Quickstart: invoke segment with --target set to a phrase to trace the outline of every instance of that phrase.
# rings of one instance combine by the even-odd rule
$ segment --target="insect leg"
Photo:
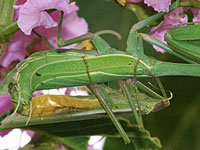
[[[28,119],[26,123],[26,127],[30,121],[30,120],[32,116],[32,99],[30,102],[30,109]]]
[[[162,109],[169,106],[170,104],[170,103],[169,99],[173,98],[172,97],[172,93],[171,92],[171,97],[169,98],[168,99],[167,95],[161,82],[159,78],[155,77],[157,78],[155,78],[161,90],[162,94],[164,98],[161,103],[157,104],[155,107],[153,111],[154,111],[154,112]]]
[[[139,59],[137,59],[137,61],[135,65],[134,66],[134,79],[135,89],[134,87],[135,91],[136,99],[138,107],[138,109],[140,121],[139,123],[141,124],[139,124],[141,128],[145,128],[143,126],[142,115],[140,105],[140,103],[138,99],[137,93],[138,91],[137,86],[136,82],[137,83],[136,75],[136,71],[139,61]]]
[[[139,60],[139,58],[134,67],[134,80],[133,84],[134,84],[135,95],[135,99],[134,100],[130,93],[125,82],[124,81],[120,81],[120,85],[122,89],[124,94],[130,105],[134,116],[137,124],[139,127],[139,128],[143,129],[144,128],[143,125],[142,116],[141,112],[140,105],[138,98],[137,93],[138,92],[136,82],[137,82],[136,79],[136,68],[138,64]],[[138,112],[137,112],[134,101],[136,100],[136,103],[138,107]]]
[[[32,30],[35,35],[36,35],[44,41],[51,49],[55,49],[53,45],[45,38],[39,34],[39,33],[34,30]]]
[[[125,143],[129,143],[131,142],[127,134],[124,130],[117,118],[116,118],[114,114],[104,99],[101,95],[101,94],[99,90],[96,85],[92,83],[92,81],[89,71],[89,67],[87,62],[85,58],[83,57],[82,57],[84,62],[86,66],[86,71],[89,79],[90,85],[88,87],[95,96],[99,101],[99,102],[106,112],[113,123],[120,134],[123,138],[125,142]]]
[[[19,108],[21,102],[21,98],[20,93],[18,97],[17,105],[13,113],[13,115],[15,115]]]

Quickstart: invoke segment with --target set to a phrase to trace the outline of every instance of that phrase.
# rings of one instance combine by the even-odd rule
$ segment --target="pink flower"
[[[144,0],[127,0],[127,3],[139,3],[143,1]]]
[[[2,115],[4,113],[9,112],[9,110],[13,108],[13,103],[12,105],[11,99],[9,94],[5,95],[0,95],[0,115]],[[4,136],[5,135],[9,132],[11,131],[9,130],[4,130],[6,131],[1,131],[0,134],[0,136]],[[0,83],[2,81],[0,78]]]
[[[185,10],[190,9],[192,10],[194,16],[193,21],[200,21],[200,10],[196,8],[183,7],[179,7],[179,8],[170,13],[165,16],[163,21],[157,26],[152,28],[150,33],[149,33],[150,35],[167,44],[165,40],[164,41],[164,36],[166,32],[171,28],[169,27],[183,23],[187,23],[188,19],[188,16],[185,14],[183,14]],[[158,47],[153,45],[153,46],[156,50],[157,51],[164,53],[165,51],[162,49]]]
[[[194,19],[193,17],[193,22],[200,21],[200,10],[196,8],[189,8],[193,11]]]
[[[91,145],[89,145],[88,148],[88,150],[95,150],[93,146]]]
[[[68,87],[67,89],[66,87],[65,95],[71,96],[70,95],[70,93],[75,90],[75,87]]]
[[[24,35],[25,34],[21,31],[17,31],[19,32],[16,32],[12,38],[10,39],[9,44],[4,53],[1,61],[1,65],[4,67],[8,67],[11,63],[12,62],[18,60],[22,61],[25,57],[27,55],[26,48],[33,37],[34,36],[30,36]]]
[[[77,15],[77,11],[80,9],[75,5],[75,2],[69,4],[69,10],[67,10],[64,14],[63,23],[62,27],[61,40],[67,40],[81,35],[87,33],[88,29],[88,26],[86,22],[83,18],[79,18]],[[50,28],[48,29],[44,29],[44,27],[40,27],[35,30],[38,32],[43,36],[46,37],[55,48],[58,48],[56,43],[57,27]],[[58,11],[56,11],[50,14],[54,21],[59,22],[60,16],[60,12]],[[67,48],[73,48],[74,46],[73,44],[72,46],[68,46]]]
[[[57,150],[66,150],[64,146],[62,144],[62,146],[56,149]]]
[[[61,39],[65,40],[73,38],[81,35],[86,33],[88,31],[88,27],[87,24],[84,19],[77,16],[77,11],[80,9],[76,6],[75,2],[71,3],[70,4],[68,0],[60,0],[48,1],[44,1],[44,3],[41,3],[41,0],[28,0],[24,5],[16,6],[15,6],[18,10],[19,8],[19,13],[18,24],[20,28],[25,34],[30,35],[33,28],[38,27],[40,27],[35,30],[38,32],[43,36],[46,37],[55,48],[58,48],[56,43],[57,27],[59,20],[60,16],[60,12],[58,11],[53,12],[49,14],[44,10],[56,8],[55,9],[64,11],[64,15],[63,22],[62,30]]]
[[[150,33],[149,33],[150,35],[167,44],[165,40],[164,42],[164,34],[168,31],[170,27],[181,23],[185,23],[189,20],[188,19],[187,15],[183,16],[180,16],[181,13],[183,13],[184,9],[181,7],[177,9],[164,16],[164,20],[158,25],[157,26],[152,28]],[[165,51],[162,49],[156,46],[153,46],[156,50],[157,51],[164,53]]]
[[[169,7],[171,4],[171,0],[144,0],[144,4],[145,3],[149,6],[153,7],[155,11],[159,12],[163,11],[164,12],[168,12],[169,11]]]
[[[0,106],[0,115],[6,112],[9,112],[10,109],[13,108],[13,103],[12,105],[11,99],[9,94],[5,95],[1,95],[0,98],[1,101]]]
[[[63,0],[28,0],[22,5],[15,5],[15,9],[19,9],[19,13],[18,24],[19,28],[27,35],[30,35],[33,28],[40,26],[44,26],[46,28],[56,27],[57,26],[57,22],[54,21],[51,17],[45,10],[52,9],[62,10],[62,11],[66,12],[69,8],[69,1]]]
[[[22,5],[16,5],[15,7],[17,9],[15,13],[15,18],[18,19],[18,24],[21,30],[14,34],[13,38],[11,38],[9,42],[9,46],[6,48],[5,52],[1,61],[1,65],[4,67],[8,67],[12,62],[18,60],[22,60],[29,55],[27,52],[27,48],[35,36],[36,35],[30,34],[33,28],[37,27],[36,30],[38,32],[50,41],[51,44],[56,48],[58,48],[56,44],[57,27],[56,27],[59,21],[60,14],[59,10],[49,14],[44,11],[50,9],[56,9],[65,11],[64,15],[63,24],[62,28],[61,39],[65,40],[73,38],[81,35],[87,33],[88,29],[87,23],[84,19],[77,16],[77,12],[79,8],[76,6],[75,2],[71,3],[67,0],[28,0],[26,3],[25,0],[19,0],[17,4],[24,4]],[[40,50],[48,50],[48,46],[43,46],[43,49],[42,49],[42,45],[46,45],[42,42],[38,46]],[[73,46],[67,47],[72,48]]]

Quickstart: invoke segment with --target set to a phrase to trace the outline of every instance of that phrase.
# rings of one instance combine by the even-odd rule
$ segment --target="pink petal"
[[[91,145],[89,145],[88,148],[88,150],[95,150],[93,146]]]
[[[21,31],[19,31],[14,34],[13,38],[10,39],[8,47],[6,49],[2,58],[1,65],[4,67],[8,67],[13,61],[20,60],[20,61],[24,59],[27,53],[26,50],[27,45],[28,45],[31,40],[33,36],[31,36],[23,35],[25,34]]]
[[[5,131],[0,131],[0,136],[2,137],[8,134],[11,130],[3,130]]]
[[[188,19],[187,15],[183,16],[185,17],[180,17],[179,13],[183,13],[184,9],[181,7],[179,7],[179,8],[170,13],[166,15],[165,15],[164,19],[160,24],[155,27],[152,28],[150,33],[148,34],[156,38],[164,43],[166,43],[165,39],[164,41],[164,36],[165,34],[170,28],[171,27],[178,24],[182,23],[186,23]],[[153,46],[156,50],[157,51],[164,53],[165,51],[162,49],[154,45]]]
[[[87,23],[83,18],[79,18],[77,15],[78,8],[75,4],[75,2],[74,2],[70,4],[70,9],[64,17],[63,22],[63,26],[64,24],[62,31],[61,39],[65,40],[68,39],[74,38],[83,34],[87,33],[88,31],[88,27]]]
[[[66,150],[64,146],[62,146],[56,149],[57,150]]]
[[[27,0],[17,0],[17,5],[21,5],[25,3]]]
[[[69,8],[69,1],[63,0],[27,0],[27,2],[22,5],[15,6],[15,8],[19,9],[19,13],[18,24],[19,28],[27,35],[30,35],[33,28],[40,26],[44,26],[46,28],[50,28],[58,26],[57,25],[57,21],[56,23],[46,11],[45,13],[45,10],[52,9],[63,10],[61,11],[67,12]]]
[[[3,67],[1,68],[0,69],[0,74],[1,74],[7,71],[9,68],[5,68]],[[0,81],[1,81],[1,80],[0,79]]]
[[[32,97],[39,96],[45,94],[41,91],[43,90],[39,91],[35,91],[32,95]]]
[[[194,16],[193,21],[193,22],[200,21],[200,10],[196,8],[191,8]]]
[[[62,29],[61,36],[61,40],[67,40],[81,35],[87,33],[88,29],[88,26],[86,21],[82,18],[78,17],[77,13],[78,9],[78,8],[75,4],[75,2],[71,3],[70,2],[69,8],[64,15]],[[35,30],[38,32],[43,36],[46,37],[55,48],[58,48],[56,43],[57,27],[52,28],[48,29],[42,28],[44,27],[40,27]],[[59,22],[60,14],[61,13],[57,11],[50,14],[50,16],[57,22]],[[73,48],[74,46],[75,45],[72,45],[68,46],[63,48]]]
[[[35,135],[35,132],[30,130],[23,130],[26,131],[28,135],[32,137],[33,136]]]
[[[0,115],[2,115],[4,113],[9,112],[10,109],[13,108],[13,105],[9,94],[5,95],[0,95]],[[11,131],[9,130],[4,130],[6,131],[1,131],[0,134],[0,136],[3,136],[9,133]],[[0,83],[2,81],[0,78]]]
[[[144,0],[144,4],[145,3],[149,6],[153,7],[155,11],[159,12],[163,11],[164,12],[168,12],[169,11],[169,7],[171,4],[171,0]]]
[[[70,93],[73,91],[75,91],[75,87],[68,87],[67,89],[66,87],[65,95],[71,96],[70,95]]]
[[[13,105],[9,94],[5,95],[1,95],[0,98],[0,102],[1,100],[0,105],[0,115],[6,112],[9,112],[10,109],[13,108]]]

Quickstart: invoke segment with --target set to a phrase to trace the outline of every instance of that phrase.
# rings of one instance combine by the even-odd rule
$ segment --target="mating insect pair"
[[[136,28],[132,28],[128,40],[128,46],[125,53],[112,48],[102,39],[98,35],[89,34],[64,42],[58,42],[60,46],[71,44],[86,39],[91,39],[96,47],[97,51],[64,50],[54,50],[36,53],[19,64],[13,70],[1,84],[1,94],[8,94],[8,90],[11,95],[13,103],[16,105],[16,111],[23,112],[23,105],[30,105],[30,110],[32,101],[31,102],[32,93],[37,90],[57,88],[84,85],[88,85],[91,90],[99,100],[127,144],[129,142],[129,138],[112,112],[102,97],[100,93],[94,84],[116,80],[120,80],[139,77],[155,77],[171,75],[185,75],[200,76],[199,64],[182,64],[163,62],[151,59],[144,55],[142,44],[142,38],[145,38],[136,32]],[[131,105],[133,112],[135,111],[134,115],[137,115],[136,109],[133,104],[128,92],[123,88],[125,94]],[[138,122],[141,126],[141,117],[140,116]],[[147,24],[150,22],[148,21],[154,17],[146,20]],[[62,32],[60,27],[58,33]],[[126,87],[125,86],[122,81],[122,87]]]
[[[106,102],[102,97],[99,91],[94,84],[97,83],[107,82],[115,80],[121,80],[126,79],[131,77],[142,76],[151,76],[149,71],[151,67],[142,61],[137,58],[116,50],[112,48],[102,39],[97,35],[92,34],[88,34],[75,39],[73,39],[73,43],[77,42],[84,39],[92,39],[98,51],[63,50],[53,50],[42,52],[36,53],[31,56],[17,65],[8,75],[6,79],[1,83],[1,94],[6,94],[9,92],[11,95],[12,100],[16,107],[15,111],[17,111],[26,114],[24,111],[24,105],[30,105],[30,111],[28,123],[30,119],[32,111],[32,102],[31,100],[33,92],[39,90],[57,88],[76,86],[83,85],[88,85],[90,89],[95,95],[97,97],[118,130],[124,139],[126,143],[130,142],[128,136],[115,116],[109,107]],[[132,102],[130,102],[133,111],[135,112],[134,115],[138,115],[136,111],[135,104]],[[144,126],[142,124],[141,117],[136,116],[136,119],[140,126]],[[124,92],[126,93],[128,99],[131,99],[124,87]],[[58,34],[61,32],[59,28]],[[67,45],[72,43],[69,41],[69,43]],[[63,12],[61,16],[62,19]],[[65,46],[67,44],[64,42]]]

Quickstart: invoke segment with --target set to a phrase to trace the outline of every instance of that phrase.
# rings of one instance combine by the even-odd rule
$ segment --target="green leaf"
[[[36,150],[34,149],[41,150],[45,149],[50,150],[55,150],[57,148],[61,147],[62,145],[63,144],[53,138],[43,135],[39,134],[37,134],[33,136],[31,140],[31,142],[30,142],[24,147],[19,150]]]
[[[113,125],[110,119],[105,117],[106,118],[101,118],[95,119],[91,119],[79,121],[64,122],[52,123],[47,124],[22,126],[22,128],[27,129],[31,129],[38,132],[55,138],[62,143],[63,143],[72,147],[73,146],[77,144],[71,143],[72,139],[70,140],[64,138],[78,136],[78,137],[82,136],[86,136],[87,137],[93,135],[102,135],[110,137],[117,137],[119,138],[120,136],[116,129]],[[124,116],[121,116],[119,119],[120,122],[130,138],[132,139],[132,143],[138,148],[147,149],[157,149],[161,148],[161,144],[157,138],[151,138],[149,133],[148,131],[143,129],[141,131],[137,125],[131,124],[128,120],[120,118]]]
[[[37,149],[38,150],[43,150],[45,149],[50,150],[54,150],[63,146],[64,146],[69,149],[78,150],[87,150],[89,137],[66,137],[48,136],[40,134],[37,134],[33,136],[30,143],[29,143],[24,147],[20,149],[23,150],[33,150]]]
[[[65,146],[66,147],[70,149],[70,148],[74,150],[87,150],[88,148],[88,142],[90,138],[91,137],[66,137],[68,138],[64,137],[58,137],[57,139],[62,142]]]

